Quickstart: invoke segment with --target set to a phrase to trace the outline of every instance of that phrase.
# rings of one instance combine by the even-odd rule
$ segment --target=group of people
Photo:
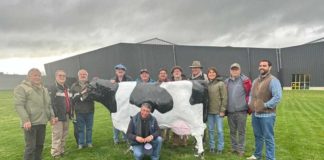
[[[78,81],[73,84],[70,88],[66,83],[66,74],[64,70],[57,70],[55,73],[55,84],[47,88],[43,86],[41,73],[39,69],[33,68],[29,70],[26,80],[25,80],[14,89],[14,101],[16,110],[21,119],[21,123],[24,130],[25,140],[25,148],[24,159],[29,160],[37,160],[41,159],[42,150],[45,138],[46,124],[50,119],[52,126],[52,137],[51,154],[53,158],[58,158],[64,155],[64,150],[66,141],[68,134],[70,120],[74,120],[75,135],[79,150],[85,147],[92,147],[92,131],[94,111],[94,100],[83,99],[86,91],[86,86],[88,82],[88,74],[86,70],[82,69],[78,71]]]
[[[252,83],[250,79],[241,72],[240,64],[234,62],[230,67],[230,76],[224,80],[219,74],[215,67],[208,68],[206,75],[202,71],[203,68],[199,61],[194,61],[190,67],[192,72],[188,79],[184,74],[181,66],[174,66],[171,70],[171,76],[169,79],[167,69],[163,68],[159,70],[157,81],[154,81],[150,76],[149,69],[141,69],[139,77],[135,80],[139,83],[161,83],[170,81],[189,80],[205,80],[208,85],[209,100],[207,121],[209,145],[209,151],[212,153],[222,154],[224,149],[224,139],[223,122],[224,116],[227,116],[228,123],[230,131],[230,136],[232,153],[242,157],[245,153],[245,135],[247,115],[252,113],[252,124],[255,140],[255,151],[252,156],[248,157],[248,160],[261,159],[263,146],[265,143],[266,149],[266,159],[275,159],[275,151],[274,128],[276,116],[276,108],[282,96],[282,89],[279,80],[270,73],[272,66],[271,62],[267,60],[261,60],[259,63],[259,70],[260,74]],[[55,74],[56,79],[55,84],[47,89],[42,85],[41,78],[41,73],[38,69],[34,68],[28,72],[26,80],[16,87],[14,91],[15,105],[17,111],[21,119],[25,137],[25,159],[41,159],[45,135],[46,124],[49,120],[52,125],[52,146],[51,153],[54,158],[59,157],[64,155],[64,148],[69,126],[69,121],[76,115],[75,134],[79,150],[85,147],[93,147],[92,142],[92,130],[94,114],[94,102],[90,99],[85,99],[86,93],[86,86],[88,82],[88,74],[86,70],[82,69],[78,71],[78,81],[73,84],[70,89],[66,84],[66,73],[62,70],[57,70]],[[123,133],[122,140],[129,142],[132,147],[135,159],[142,159],[149,148],[151,150],[150,155],[152,159],[159,159],[162,142],[162,136],[157,120],[150,113],[152,108],[148,102],[141,105],[141,111],[131,118],[127,132]],[[126,74],[127,69],[122,63],[115,66],[115,76],[110,81],[113,83],[118,83],[124,81],[132,81],[133,79]],[[170,134],[170,129],[166,129],[163,139],[172,141],[175,146],[182,145],[187,146],[188,136],[181,136],[174,133],[171,140]],[[119,144],[119,129],[113,128],[113,139],[115,144]],[[217,131],[217,146],[215,142],[215,126]],[[204,142],[207,136],[205,131]]]

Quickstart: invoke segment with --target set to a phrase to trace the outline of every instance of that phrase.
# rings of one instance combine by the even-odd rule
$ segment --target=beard
[[[260,69],[260,73],[261,75],[265,75],[270,71],[268,70]]]

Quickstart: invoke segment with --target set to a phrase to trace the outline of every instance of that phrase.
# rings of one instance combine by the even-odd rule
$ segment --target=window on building
[[[310,85],[310,75],[308,74],[292,74],[291,87],[294,90],[302,90],[309,89]]]

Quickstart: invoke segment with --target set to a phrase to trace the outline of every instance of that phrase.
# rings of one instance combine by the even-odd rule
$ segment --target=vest
[[[256,79],[252,88],[251,99],[251,101],[249,107],[251,110],[256,112],[257,113],[267,113],[276,112],[276,107],[272,108],[266,108],[264,105],[264,103],[268,101],[272,98],[272,94],[270,90],[269,91],[269,86],[271,81],[274,77],[270,74],[269,74],[265,76],[267,77],[262,78],[260,77]]]

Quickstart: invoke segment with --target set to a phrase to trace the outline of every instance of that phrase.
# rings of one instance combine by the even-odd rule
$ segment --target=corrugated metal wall
[[[324,86],[324,72],[319,70],[322,65],[324,57],[323,53],[324,43],[320,43],[279,49],[255,48],[219,47],[168,45],[136,44],[120,43],[83,54],[44,65],[48,77],[54,80],[54,73],[56,69],[62,68],[67,71],[67,74],[72,77],[76,77],[78,69],[83,68],[88,69],[90,78],[94,77],[98,77],[106,79],[113,77],[114,73],[114,65],[122,63],[128,68],[128,72],[134,79],[138,77],[139,71],[142,67],[149,69],[152,78],[156,80],[158,70],[163,67],[167,68],[170,71],[175,64],[182,66],[187,77],[191,72],[189,67],[193,60],[200,60],[204,68],[205,73],[208,67],[213,66],[217,68],[219,73],[225,77],[229,75],[229,67],[232,63],[237,62],[241,64],[242,72],[253,79],[257,77],[259,73],[258,68],[258,62],[262,59],[268,59],[273,63],[272,74],[280,79],[284,86],[290,86],[291,74],[298,73],[307,73],[311,74],[311,86]]]
[[[282,70],[284,85],[286,86],[290,86],[290,83],[292,79],[292,74],[309,74],[310,76],[310,85],[314,87],[315,86],[324,86],[324,73],[323,69],[324,63],[324,42],[320,42],[322,43],[316,43],[304,45],[285,48],[281,49],[281,57],[283,61],[282,66]]]

